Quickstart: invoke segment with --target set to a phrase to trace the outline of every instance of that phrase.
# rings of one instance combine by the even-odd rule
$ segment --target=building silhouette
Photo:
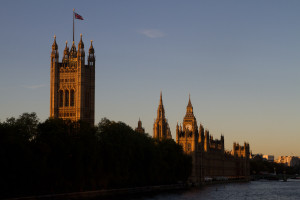
[[[85,64],[85,55],[84,44],[82,40],[82,33],[78,45],[78,50],[77,52],[74,40],[70,51],[67,42],[63,53],[62,62],[59,62],[59,57],[58,46],[56,42],[56,38],[54,35],[54,41],[52,47],[50,73],[50,117],[66,119],[77,121],[78,120],[82,120],[94,125],[95,107],[95,60],[94,49],[91,41],[89,52],[87,59],[87,64]]]
[[[142,123],[140,119],[139,118],[138,125],[138,126],[135,130],[136,132],[141,133],[145,133],[145,129],[142,127]]]
[[[154,119],[153,132],[153,138],[160,140],[167,139],[172,139],[170,128],[167,120],[165,117],[165,112],[162,99],[162,91],[160,94],[160,98],[159,105],[157,111],[157,117],[155,121]]]

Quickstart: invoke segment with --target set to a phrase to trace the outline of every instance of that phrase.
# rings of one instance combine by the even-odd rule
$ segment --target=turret
[[[139,117],[138,126],[135,130],[136,132],[141,133],[145,133],[145,131],[143,127],[142,128],[142,123],[140,119]]]
[[[73,40],[72,46],[70,50],[70,58],[77,58],[77,52],[76,47],[74,42]]]
[[[246,156],[244,157],[249,159],[250,155],[250,148],[249,143],[244,142],[245,155]]]
[[[56,42],[56,35],[54,35],[54,41],[52,45],[51,60],[51,62],[59,63],[58,62],[59,55],[58,50],[58,46]]]
[[[93,42],[91,39],[91,44],[89,49],[88,64],[90,66],[94,66],[95,62],[95,57],[94,53],[95,53],[92,42]]]
[[[209,151],[209,139],[210,139],[209,135],[209,131],[207,130],[205,130],[205,133],[204,138],[205,136],[204,141],[204,149],[205,151]]]
[[[77,53],[78,61],[80,61],[84,63],[85,57],[84,44],[82,40],[82,34],[80,34],[80,40],[78,44],[78,51]]]
[[[68,42],[66,40],[66,45],[64,51],[63,58],[63,62],[68,62],[69,60],[69,49],[67,45]]]
[[[59,60],[58,46],[56,42],[56,37],[54,34],[54,41],[52,45],[51,57],[50,76],[50,117],[58,117],[58,100],[57,96],[58,92],[57,93],[58,87],[58,71],[59,71],[58,67],[59,63],[58,58]]]
[[[198,142],[202,144],[200,145],[204,145],[204,126],[203,128],[202,124],[200,124],[199,131],[199,141]]]
[[[235,142],[234,141],[233,146],[232,155],[235,156],[237,156],[237,148],[238,144]]]
[[[221,148],[222,152],[225,152],[224,140],[224,136],[225,135],[221,134]]]

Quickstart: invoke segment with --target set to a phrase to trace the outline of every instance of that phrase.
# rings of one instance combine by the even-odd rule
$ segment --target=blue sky
[[[190,93],[195,115],[199,125],[200,121],[217,139],[224,133],[226,149],[231,149],[234,141],[242,143],[247,140],[254,153],[282,155],[300,155],[299,143],[300,139],[300,95],[299,91],[300,77],[300,1],[237,1],[180,1],[172,0],[132,1],[108,1],[1,1],[0,12],[0,39],[1,43],[0,50],[0,117],[2,121],[11,116],[17,116],[24,112],[36,112],[41,120],[45,120],[49,115],[50,52],[54,34],[56,34],[61,59],[66,40],[72,42],[72,8],[86,20],[75,22],[75,39],[77,43],[81,32],[87,52],[91,39],[95,47],[96,61],[96,123],[104,117],[117,121],[122,121],[135,128],[140,117],[147,132],[151,135],[161,89],[167,118],[174,138],[176,122],[182,122]]]

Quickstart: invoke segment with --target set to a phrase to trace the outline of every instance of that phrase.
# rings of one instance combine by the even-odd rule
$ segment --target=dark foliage
[[[258,175],[264,173],[274,173],[274,169],[277,175],[278,174],[282,174],[287,173],[285,174],[291,175],[299,173],[299,166],[297,167],[290,167],[283,164],[272,162],[267,161],[260,157],[256,157],[255,159],[250,160],[250,169],[251,175]]]
[[[183,153],[182,148],[172,140],[157,141],[145,134],[137,133],[129,126],[121,122],[115,122],[104,118],[95,128],[81,121],[77,122],[65,121],[58,119],[49,119],[40,123],[35,113],[23,113],[18,119],[10,118],[0,124],[0,154],[1,160],[0,183],[0,198],[8,197],[79,191],[151,185],[168,184],[187,180],[190,173],[192,163],[191,158]]]

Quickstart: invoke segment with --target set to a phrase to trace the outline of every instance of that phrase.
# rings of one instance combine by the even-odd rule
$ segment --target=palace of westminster
[[[52,46],[50,74],[50,117],[74,120],[83,120],[94,125],[95,107],[95,52],[91,41],[87,59],[87,65],[85,62],[85,53],[83,40],[81,34],[77,51],[74,40],[70,50],[67,43],[63,53],[62,61],[59,63],[59,56],[58,47],[55,36]],[[241,145],[234,143],[232,151],[226,151],[224,147],[224,137],[222,134],[220,139],[213,139],[208,130],[205,130],[201,124],[198,126],[196,119],[193,112],[193,107],[190,98],[189,98],[182,124],[176,126],[176,143],[182,146],[184,152],[192,156],[192,173],[189,180],[194,183],[200,183],[213,178],[217,179],[226,177],[231,179],[240,178],[248,179],[250,171],[249,163],[250,149],[248,142]],[[159,140],[168,139],[172,139],[172,137],[168,121],[165,116],[165,112],[162,97],[160,93],[160,99],[156,117],[153,127],[153,137]],[[141,133],[146,133],[142,127],[142,123],[139,119],[138,126],[135,131]]]

